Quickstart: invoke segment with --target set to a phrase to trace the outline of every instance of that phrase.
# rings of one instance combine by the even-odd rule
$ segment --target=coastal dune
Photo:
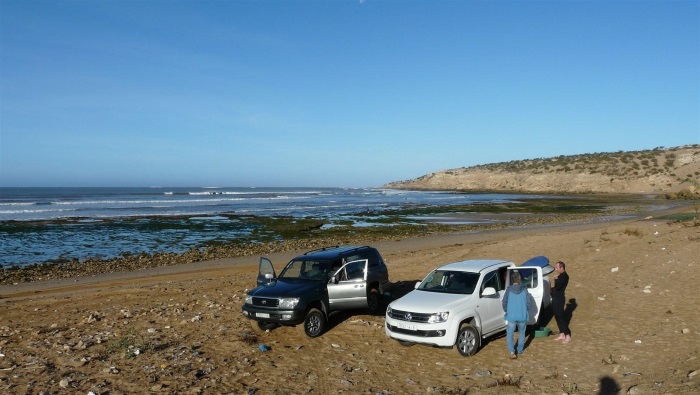
[[[327,332],[317,339],[306,338],[298,327],[284,327],[261,333],[240,313],[245,291],[254,286],[257,269],[257,256],[110,274],[0,287],[0,390],[10,394],[39,393],[129,394],[133,393],[330,394],[408,394],[525,393],[614,394],[699,393],[700,389],[700,321],[696,288],[700,278],[700,229],[694,221],[677,222],[657,214],[646,218],[543,227],[530,227],[418,237],[373,243],[386,259],[393,286],[385,296],[385,304],[410,290],[428,271],[443,263],[472,258],[501,258],[519,263],[539,254],[566,262],[571,279],[567,293],[573,341],[566,345],[549,338],[529,338],[523,356],[510,361],[502,335],[488,340],[474,357],[463,358],[454,350],[421,346],[405,347],[384,335],[384,317],[357,311],[333,315]],[[278,268],[297,252],[284,252],[269,256]],[[546,325],[556,332],[556,325],[551,318]]]

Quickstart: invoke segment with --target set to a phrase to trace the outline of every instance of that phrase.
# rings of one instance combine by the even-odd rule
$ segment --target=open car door
[[[276,274],[273,266],[270,260],[264,257],[261,257],[259,263],[259,272],[257,278],[257,284],[258,286],[270,283],[274,279],[276,278]]]
[[[522,280],[522,284],[526,286],[531,298],[531,308],[529,312],[529,318],[528,325],[533,325],[537,323],[543,304],[543,300],[546,291],[548,295],[549,288],[545,291],[544,287],[545,283],[542,273],[542,268],[534,266],[528,267],[521,266],[517,267],[508,267],[508,274],[506,277],[506,286],[511,285],[511,275],[513,271],[517,271],[521,276]]]
[[[327,286],[329,297],[329,303],[333,309],[358,308],[364,308],[368,307],[367,300],[367,285],[368,259],[364,259],[349,262],[343,265],[338,271],[334,273]]]
[[[536,256],[524,262],[520,267],[538,267],[542,268],[543,283],[543,295],[542,306],[545,308],[551,305],[551,295],[550,291],[551,281],[548,275],[555,271],[555,268],[550,264],[550,260],[545,256]]]

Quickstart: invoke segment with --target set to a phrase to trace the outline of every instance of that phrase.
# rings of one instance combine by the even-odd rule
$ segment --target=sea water
[[[482,194],[406,191],[371,188],[265,188],[181,187],[175,188],[151,187],[147,188],[0,188],[0,263],[4,266],[21,266],[58,260],[117,257],[124,253],[183,252],[190,248],[214,241],[226,242],[249,235],[253,229],[240,216],[252,215],[256,216],[331,219],[346,219],[357,213],[369,211],[379,213],[388,209],[408,208],[412,206],[442,206],[513,201],[538,197],[530,195]]]

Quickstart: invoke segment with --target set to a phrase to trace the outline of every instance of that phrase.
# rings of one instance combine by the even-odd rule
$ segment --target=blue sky
[[[0,0],[0,186],[316,186],[365,187],[418,177],[434,171],[504,161],[575,154],[649,149],[700,143],[700,1],[122,1]]]

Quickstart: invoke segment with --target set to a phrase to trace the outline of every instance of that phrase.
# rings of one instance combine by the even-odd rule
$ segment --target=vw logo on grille
[[[412,316],[411,313],[407,313],[404,315],[404,319],[407,321],[411,321],[412,320]]]
[[[262,304],[264,305],[268,302],[266,300],[262,300]]]

